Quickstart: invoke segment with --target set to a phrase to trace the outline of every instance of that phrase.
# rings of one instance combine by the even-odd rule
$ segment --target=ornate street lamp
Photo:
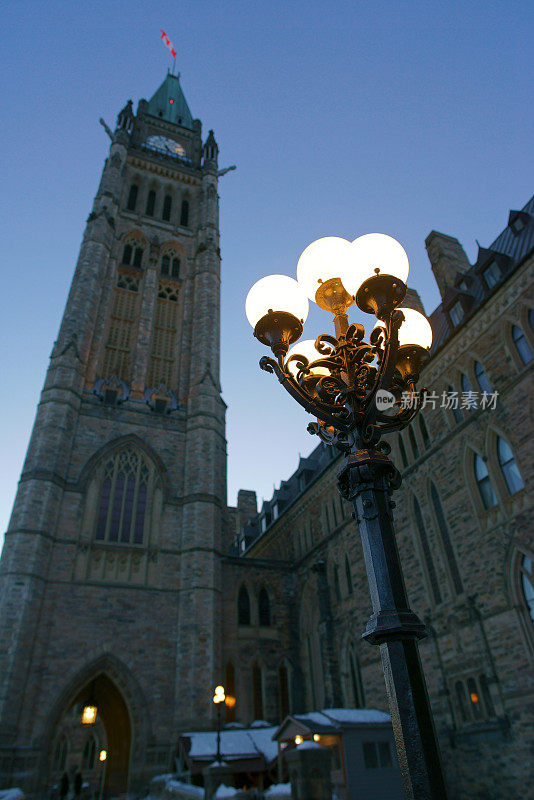
[[[382,435],[405,427],[418,412],[426,390],[417,391],[416,386],[422,366],[428,361],[432,335],[428,319],[413,309],[403,308],[409,265],[405,251],[396,240],[383,234],[368,234],[351,241],[331,236],[316,240],[304,250],[297,264],[297,280],[277,275],[264,278],[251,287],[246,300],[246,314],[258,340],[271,348],[275,358],[263,356],[259,367],[274,374],[291,396],[317,419],[307,429],[347,455],[338,475],[339,492],[354,505],[354,515],[359,525],[373,609],[362,638],[380,648],[399,761],[406,796],[415,800],[442,800],[446,795],[437,740],[416,642],[428,634],[422,622],[409,608],[393,526],[391,493],[401,485],[400,473],[389,459],[390,445],[380,441]],[[296,344],[288,354],[289,347],[300,339],[308,311],[308,297],[333,315],[335,336],[322,334],[315,339]],[[347,311],[353,304],[378,318],[367,340],[362,324],[349,324]]]
[[[221,760],[220,745],[221,717],[221,704],[225,702],[226,698],[223,686],[219,685],[214,690],[213,702],[216,706],[217,710],[217,747],[216,762],[220,763]]]

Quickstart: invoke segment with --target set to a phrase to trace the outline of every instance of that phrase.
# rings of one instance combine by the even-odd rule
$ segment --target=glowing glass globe
[[[309,363],[324,357],[316,350],[314,340],[304,340],[295,345],[288,351],[287,359],[294,355],[300,355],[306,357]],[[311,373],[316,376],[324,376],[329,374],[329,370],[324,367],[316,367],[311,370]],[[289,370],[295,378],[299,370],[295,362],[292,362],[287,365]]]
[[[406,283],[409,270],[409,264],[407,255],[400,242],[385,234],[371,233],[360,236],[351,243],[352,255],[345,263],[345,268],[341,275],[341,279],[347,291],[354,296],[364,281],[378,274],[384,274],[391,275]]]
[[[252,327],[255,328],[259,320],[263,318],[270,311],[286,312],[291,314],[303,323],[307,319],[309,308],[309,302],[303,290],[297,281],[287,276],[281,275],[272,275],[261,279],[252,286],[247,295],[245,306],[246,315]]]
[[[311,243],[302,253],[297,263],[297,280],[310,299],[315,301],[317,291],[321,284],[333,278],[341,278],[342,272],[348,268],[348,262],[352,259],[353,255],[351,244],[348,240],[340,237],[323,237]]]
[[[401,307],[397,309],[402,312],[405,318],[400,327],[399,332],[399,346],[410,345],[418,345],[426,349],[430,349],[432,342],[432,328],[427,318],[422,314],[414,309]],[[374,327],[383,326],[384,323],[379,320]]]

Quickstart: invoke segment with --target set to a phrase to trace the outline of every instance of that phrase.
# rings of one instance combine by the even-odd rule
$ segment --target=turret
[[[203,148],[203,165],[205,169],[210,168],[217,169],[218,163],[218,147],[214,135],[213,130],[210,130],[206,141]]]

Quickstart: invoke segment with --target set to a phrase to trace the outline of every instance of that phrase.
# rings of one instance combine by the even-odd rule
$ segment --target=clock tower
[[[45,791],[78,769],[94,790],[102,782],[109,797],[138,789],[152,775],[170,768],[179,730],[210,725],[212,688],[219,680],[220,541],[226,512],[225,408],[219,382],[220,259],[218,211],[218,149],[212,130],[203,143],[200,120],[193,119],[177,76],[169,73],[151,100],[140,100],[135,114],[130,100],[120,113],[113,132],[102,122],[110,139],[110,149],[87,224],[58,336],[54,345],[0,563],[0,786],[19,786],[31,795]],[[96,720],[84,725],[81,717],[88,706],[96,707]],[[106,762],[99,762],[99,752],[106,751]]]

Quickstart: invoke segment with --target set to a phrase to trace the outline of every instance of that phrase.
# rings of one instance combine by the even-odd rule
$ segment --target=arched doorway
[[[64,773],[68,774],[72,789],[73,776],[77,771],[81,772],[83,782],[89,784],[89,792],[97,798],[114,798],[127,792],[129,787],[129,774],[132,737],[132,728],[129,711],[122,694],[115,683],[104,673],[99,673],[80,689],[61,716],[56,727],[51,752],[51,784],[58,784]],[[93,724],[82,724],[82,712],[85,705],[94,705],[97,709],[97,717]]]

